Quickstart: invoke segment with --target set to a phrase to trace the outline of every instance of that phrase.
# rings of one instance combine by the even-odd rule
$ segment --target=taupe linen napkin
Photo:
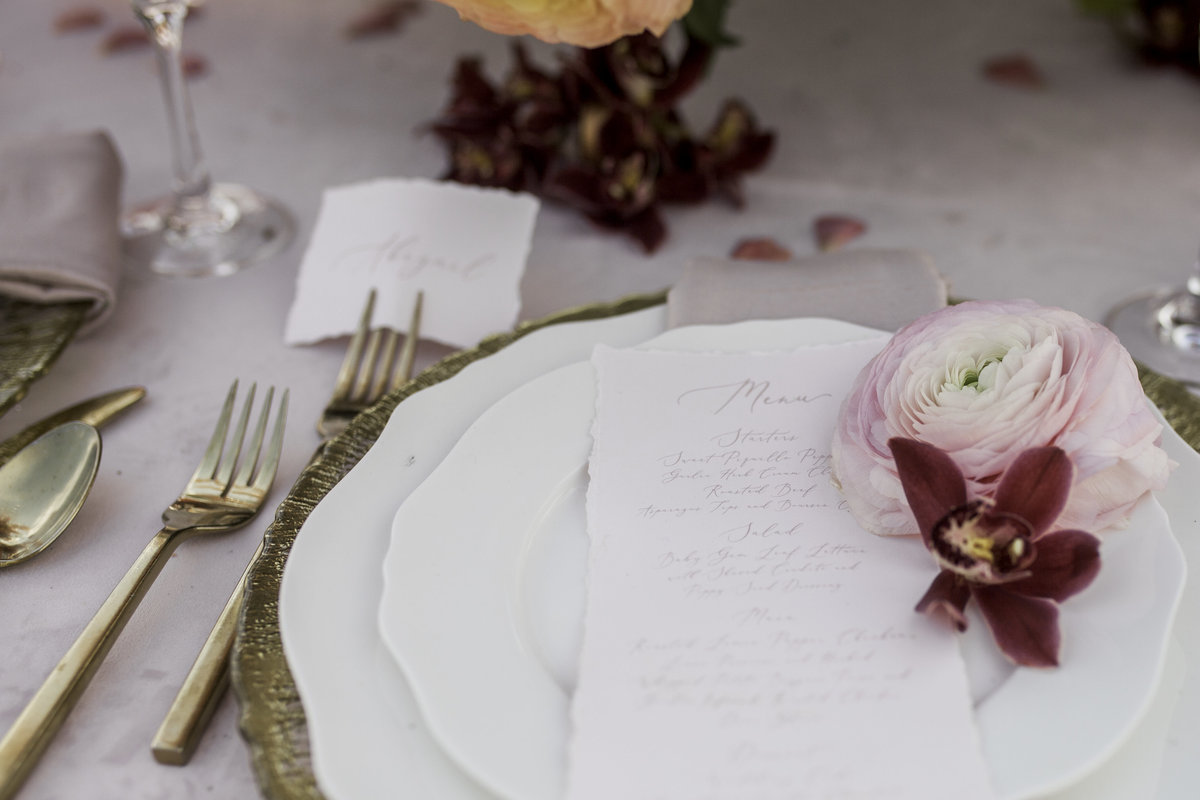
[[[750,319],[773,319],[797,317],[828,317],[893,332],[913,319],[947,304],[947,285],[927,256],[916,251],[896,249],[862,249],[835,252],[782,262],[697,258],[688,264],[682,277],[668,293],[668,328],[696,324],[718,324]]]
[[[122,262],[119,217],[122,164],[109,136],[101,131],[55,135],[19,141],[0,142],[0,293],[30,302],[52,304],[80,300],[91,300],[93,305],[81,332],[97,327],[113,310]]]

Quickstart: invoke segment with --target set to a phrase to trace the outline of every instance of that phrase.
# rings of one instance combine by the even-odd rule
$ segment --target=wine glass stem
[[[159,3],[134,3],[137,14],[147,29],[155,49],[168,116],[174,172],[172,190],[180,204],[187,204],[189,200],[201,200],[209,192],[211,180],[205,167],[183,69],[181,41],[183,25],[188,9],[187,2],[163,2]]]

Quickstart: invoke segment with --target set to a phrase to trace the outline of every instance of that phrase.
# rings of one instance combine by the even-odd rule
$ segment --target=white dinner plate
[[[595,388],[591,365],[585,362],[558,369],[512,392],[487,411],[395,514],[379,617],[383,637],[407,678],[433,737],[467,773],[504,800],[557,800],[561,797],[569,705],[582,620],[587,543],[583,504]],[[1184,577],[1183,559],[1162,506],[1150,497],[1139,505],[1127,530],[1107,532],[1102,544],[1104,567],[1094,585],[1060,609],[1065,643],[1062,666],[1055,670],[1014,670],[997,656],[979,619],[963,641],[982,745],[999,797],[1010,799],[1034,797],[1074,783],[1108,757],[1142,716],[1157,686]],[[676,329],[642,346],[703,352],[773,350],[879,335],[876,331],[829,320],[804,319]]]
[[[466,776],[430,736],[406,681],[382,643],[377,622],[382,585],[380,565],[389,546],[394,513],[415,486],[428,475],[481,412],[512,389],[559,366],[588,358],[595,343],[629,346],[663,331],[667,309],[660,307],[602,320],[557,325],[531,334],[400,404],[371,450],[316,506],[299,532],[287,560],[280,597],[280,632],[290,670],[304,705],[313,767],[318,786],[328,800],[371,800],[401,796],[435,800],[496,800],[494,795]],[[1085,800],[1120,800],[1151,795],[1166,726],[1165,719],[1109,761],[1095,777],[1116,778],[1098,783]],[[1200,458],[1169,431],[1166,449],[1181,465],[1163,501],[1174,519],[1195,502],[1187,486],[1200,485]],[[1199,534],[1194,515],[1174,524],[1177,532]],[[1170,703],[1159,702],[1160,716],[1169,719]]]

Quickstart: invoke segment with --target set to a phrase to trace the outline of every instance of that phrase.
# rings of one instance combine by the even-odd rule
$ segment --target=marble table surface
[[[689,118],[703,128],[726,96],[741,95],[779,139],[768,169],[747,179],[745,210],[713,205],[667,211],[670,239],[652,256],[554,206],[542,208],[522,288],[522,318],[669,286],[692,256],[724,255],[740,237],[770,235],[801,255],[813,252],[812,221],[822,213],[852,213],[869,223],[863,246],[918,248],[928,253],[959,296],[990,298],[1025,296],[1100,320],[1117,301],[1152,286],[1183,282],[1200,238],[1200,81],[1175,69],[1144,67],[1104,23],[1082,16],[1068,0],[926,0],[920,3],[736,0],[729,23],[743,44],[722,54],[708,80],[684,106]],[[280,476],[269,503],[277,506],[318,441],[314,428],[342,356],[344,340],[291,348],[282,339],[298,266],[324,188],[382,176],[439,176],[445,163],[440,145],[420,129],[445,102],[456,57],[478,53],[497,76],[509,65],[509,40],[459,21],[453,11],[429,1],[396,34],[350,41],[342,30],[368,4],[357,0],[211,0],[187,28],[185,47],[207,60],[207,73],[190,82],[201,139],[214,177],[246,182],[282,200],[295,215],[299,237],[285,253],[229,278],[172,281],[130,268],[123,277],[116,313],[102,329],[71,344],[51,372],[0,423],[0,438],[82,397],[125,385],[145,385],[148,399],[104,432],[104,456],[93,495],[69,533],[37,560],[0,574],[0,727],[6,727],[154,532],[162,506],[177,494],[198,457],[225,388],[233,378],[291,387],[292,409]],[[20,796],[25,799],[258,797],[232,696],[226,698],[189,767],[160,766],[151,759],[148,742],[267,522],[265,517],[240,533],[191,541],[175,554]],[[52,19],[77,0],[7,0],[0,9],[0,139],[97,128],[109,131],[124,158],[128,204],[159,194],[170,182],[165,120],[151,53],[143,48],[103,54],[102,38],[134,19],[121,0],[90,0],[108,16],[100,29],[56,34]],[[1162,734],[1137,757],[1144,768],[1135,796],[1182,800],[1200,787],[1200,597],[1194,588],[1185,595],[1174,659],[1175,688],[1156,706]],[[1031,57],[1047,77],[1041,90],[986,81],[980,66],[987,58],[1015,53]],[[417,358],[425,366],[449,351],[426,341]],[[1099,798],[1096,787],[1055,796]],[[1183,542],[1189,558],[1200,558],[1200,542]]]

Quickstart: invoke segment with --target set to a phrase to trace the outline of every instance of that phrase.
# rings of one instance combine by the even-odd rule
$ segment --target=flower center
[[[950,366],[945,377],[943,390],[954,391],[970,391],[977,394],[994,388],[996,381],[996,374],[1004,360],[1005,352],[998,350],[988,353],[983,353],[973,356],[965,356],[957,363]]]
[[[992,502],[982,498],[954,508],[936,524],[931,534],[934,555],[941,566],[972,581],[990,584],[1001,583],[1024,577],[1028,574],[1024,569],[1033,561],[1034,551],[1031,543],[1032,531],[1025,521],[1015,515],[992,512]]]

